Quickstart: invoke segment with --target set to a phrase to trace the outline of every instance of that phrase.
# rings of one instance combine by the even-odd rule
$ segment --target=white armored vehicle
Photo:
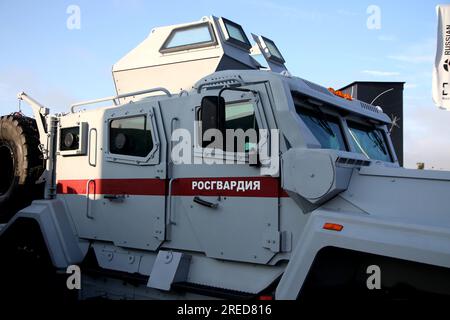
[[[211,16],[192,23],[155,28],[145,40],[114,65],[112,72],[117,94],[111,97],[74,104],[65,114],[54,114],[23,92],[18,97],[33,108],[34,120],[17,113],[0,118],[0,212],[4,221],[0,231],[1,277],[12,281],[5,294],[31,292],[24,279],[31,274],[43,285],[56,274],[67,277],[66,270],[81,270],[80,298],[163,299],[235,298],[292,299],[330,293],[414,295],[425,293],[450,295],[450,173],[405,169],[399,166],[389,133],[391,120],[380,108],[291,75],[285,67],[283,57],[273,41],[253,34],[254,46],[240,25],[226,19]],[[101,102],[110,104],[97,108],[91,106]]]

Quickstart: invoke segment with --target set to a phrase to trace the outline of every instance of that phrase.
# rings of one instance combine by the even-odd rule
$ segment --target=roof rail
[[[76,108],[81,106],[86,105],[94,104],[107,101],[113,101],[116,106],[117,104],[116,99],[124,98],[126,97],[140,95],[155,92],[164,92],[168,97],[172,96],[170,92],[165,88],[161,87],[157,87],[157,88],[148,89],[139,91],[132,92],[115,96],[112,96],[98,99],[90,100],[73,104],[71,106],[71,112],[74,113]]]

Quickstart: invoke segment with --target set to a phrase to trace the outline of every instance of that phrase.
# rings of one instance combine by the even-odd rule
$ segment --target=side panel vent
[[[361,101],[360,100],[361,107],[364,109],[377,113],[381,113],[381,110],[378,108],[374,106]]]
[[[239,75],[234,75],[232,76],[210,77],[205,78],[197,83],[194,87],[196,87],[198,92],[199,92],[203,89],[209,89],[225,87],[225,86],[242,85],[245,83]]]
[[[362,167],[360,166],[369,166],[371,162],[368,160],[355,159],[342,157],[338,157],[336,160],[336,163],[341,166]]]

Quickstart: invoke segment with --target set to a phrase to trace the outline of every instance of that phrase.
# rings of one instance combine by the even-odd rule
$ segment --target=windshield
[[[374,127],[369,126],[365,126],[357,123],[351,122],[347,122],[351,138],[351,142],[355,150],[360,153],[364,154],[367,158],[371,159],[384,161],[388,162],[392,162],[392,158],[390,154],[387,146],[386,139],[384,134],[381,130]]]
[[[323,113],[319,110],[317,112],[306,108],[301,107],[297,107],[297,111],[300,117],[313,134],[320,144],[322,148],[329,149],[346,150],[346,146],[343,137],[342,131],[339,122],[337,118]]]

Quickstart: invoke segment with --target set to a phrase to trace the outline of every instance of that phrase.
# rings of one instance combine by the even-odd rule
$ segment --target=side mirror
[[[217,129],[222,132],[223,137],[225,137],[225,100],[223,97],[211,96],[206,96],[202,98],[200,114],[202,125],[202,131],[203,135],[208,129]],[[201,147],[206,147],[208,144],[208,142],[203,142],[204,145]]]

